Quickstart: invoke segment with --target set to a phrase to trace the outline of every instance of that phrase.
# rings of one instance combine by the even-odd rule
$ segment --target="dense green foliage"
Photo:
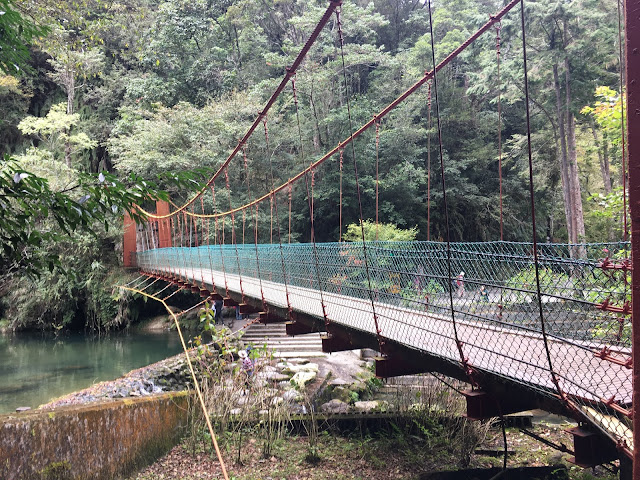
[[[345,234],[343,236],[343,241],[350,241],[361,242],[364,234],[365,241],[398,241],[398,242],[415,240],[417,233],[417,227],[406,229],[401,229],[393,224],[389,224],[381,223],[377,224],[373,221],[365,220],[362,225],[354,224],[347,225]]]
[[[13,155],[17,161],[3,166],[3,187],[13,191],[9,209],[0,220],[26,225],[20,237],[3,241],[3,288],[12,310],[27,304],[14,291],[55,288],[64,280],[64,295],[90,299],[86,285],[104,281],[95,274],[116,265],[117,234],[92,227],[93,240],[72,254],[51,232],[103,220],[111,201],[121,213],[126,201],[139,200],[124,196],[121,203],[94,196],[110,194],[92,173],[111,172],[110,181],[126,190],[131,172],[166,189],[177,204],[190,194],[168,178],[157,179],[158,172],[181,174],[199,168],[205,178],[216,169],[241,137],[307,39],[328,3],[323,1],[203,0],[101,2],[97,0],[28,2],[4,1],[0,25],[9,56],[0,57],[0,87],[2,152]],[[517,8],[501,21],[500,77],[498,73],[494,30],[469,47],[438,75],[438,94],[449,221],[446,225],[434,101],[426,85],[381,121],[378,136],[372,128],[351,147],[345,149],[342,175],[334,158],[313,173],[315,234],[318,241],[337,241],[340,233],[338,202],[342,177],[342,229],[361,220],[353,167],[357,163],[364,220],[374,220],[377,186],[380,221],[405,230],[416,228],[416,239],[444,239],[476,241],[500,239],[497,129],[501,127],[505,240],[531,239],[519,20]],[[536,205],[540,239],[601,241],[621,238],[621,144],[616,2],[612,0],[530,1],[526,2],[528,33]],[[344,1],[340,19],[344,40],[344,72],[336,17],[332,18],[296,74],[297,105],[288,87],[268,116],[269,146],[259,128],[246,146],[247,169],[238,161],[229,169],[233,207],[264,193],[350,136],[351,125],[356,129],[432,68],[427,4],[408,0]],[[444,0],[434,5],[435,61],[440,61],[504,5],[501,1]],[[310,240],[308,194],[303,181],[292,190],[292,239]],[[11,273],[13,266],[40,268],[62,254],[60,268],[77,272],[85,283],[59,272],[42,276],[37,286]],[[44,183],[32,176],[11,184],[14,173],[37,166]],[[289,223],[284,207],[279,210],[283,233]],[[24,44],[33,42],[31,60],[26,64]],[[584,230],[570,223],[578,214],[584,217]],[[66,312],[41,322],[59,325]],[[77,204],[87,190],[90,209]],[[97,218],[86,217],[95,204],[101,212]],[[16,184],[28,192],[18,200]],[[24,63],[20,77],[11,65]],[[263,207],[260,222],[270,221]],[[78,300],[64,309],[81,308]],[[578,201],[580,209],[567,209]]]

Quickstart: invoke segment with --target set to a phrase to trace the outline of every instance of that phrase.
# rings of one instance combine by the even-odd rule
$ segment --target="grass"
[[[263,439],[257,429],[244,432],[244,440],[241,446],[242,462],[236,464],[237,444],[230,436],[221,436],[220,441],[230,478],[237,480],[280,479],[295,480],[364,479],[419,479],[421,475],[437,471],[476,468],[501,467],[502,456],[476,455],[472,452],[467,466],[459,439],[447,432],[440,432],[437,437],[427,438],[421,435],[390,431],[379,434],[353,432],[349,434],[324,431],[319,433],[313,447],[306,436],[285,435],[273,441],[268,458],[263,455]],[[198,480],[207,478],[220,478],[220,467],[205,438],[200,436],[195,452],[184,442],[176,447],[167,455],[129,480]],[[508,458],[508,467],[529,466],[560,465],[568,469],[571,480],[614,479],[600,467],[595,472],[583,470],[567,462],[569,455],[560,453],[539,443],[515,429],[508,429],[508,448],[516,452]],[[537,433],[553,440],[564,440],[564,426],[537,425],[534,429]],[[481,447],[494,448],[498,454],[501,447],[501,432],[497,428],[489,429]]]
[[[303,436],[291,434],[292,414],[286,403],[273,401],[278,392],[269,386],[249,385],[245,374],[229,353],[233,348],[210,353],[205,347],[199,363],[202,373],[202,387],[208,410],[217,423],[216,430],[224,461],[231,478],[235,480],[280,479],[293,480],[356,479],[420,479],[422,475],[438,471],[498,467],[502,466],[502,431],[490,422],[472,422],[461,416],[465,403],[461,396],[437,383],[427,381],[419,390],[400,391],[390,400],[401,413],[392,421],[369,428],[365,422],[356,422],[350,431],[339,430],[328,421],[321,431],[315,416],[303,422]],[[221,468],[198,410],[194,408],[191,431],[181,443],[156,462],[128,480],[193,480],[221,478]],[[507,429],[508,449],[514,452],[508,459],[508,467],[558,465],[569,470],[571,480],[591,480],[595,478],[608,478],[604,470],[596,470],[593,477],[567,462],[569,455],[559,453],[515,429]],[[571,442],[564,425],[540,425],[534,428],[536,434],[557,444]],[[369,371],[364,371],[358,376],[364,387],[361,392],[365,398],[379,387]],[[312,411],[312,393],[301,390],[301,405]],[[254,378],[267,361],[256,362]],[[478,447],[492,454],[474,454]]]

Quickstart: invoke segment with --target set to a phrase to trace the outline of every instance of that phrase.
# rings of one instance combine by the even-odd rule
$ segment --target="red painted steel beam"
[[[307,324],[297,321],[290,321],[285,323],[286,335],[292,336],[318,332],[317,328]]]
[[[259,312],[259,319],[260,323],[264,324],[275,323],[282,323],[287,321],[287,318],[271,312]]]
[[[425,362],[413,362],[409,361],[400,353],[375,358],[375,373],[377,378],[386,378],[425,373],[431,370],[430,366]]]
[[[466,397],[467,410],[466,417],[472,420],[485,420],[494,417],[530,410],[536,407],[533,397],[525,397],[516,395],[510,396],[503,396],[497,397],[483,390],[466,390],[461,393]]]
[[[633,366],[633,438],[634,442],[633,457],[633,478],[640,479],[640,3],[636,0],[625,0],[626,70],[627,102],[627,145],[629,172],[629,199],[631,218],[632,280],[632,344]]]

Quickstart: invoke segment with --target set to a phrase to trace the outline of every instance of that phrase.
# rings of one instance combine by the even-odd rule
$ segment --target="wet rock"
[[[379,354],[378,352],[372,349],[366,348],[364,348],[360,350],[360,358],[364,360],[371,360],[376,358]]]
[[[320,411],[324,413],[347,413],[349,408],[347,404],[337,399],[334,399],[320,406]]]
[[[285,381],[289,380],[290,376],[280,373],[276,372],[260,372],[255,375],[259,378],[262,378],[269,381],[276,382]]]
[[[293,389],[288,389],[290,390],[285,391],[282,396],[284,400],[291,403],[295,402],[300,401],[302,400],[302,396],[297,390]]]
[[[289,367],[293,365],[287,362],[278,362],[275,367],[279,371],[281,371],[289,368]]]
[[[291,360],[290,358],[290,363],[298,364],[302,365],[307,364],[310,362],[309,359],[303,358],[292,358]]]
[[[359,393],[359,394],[364,392],[368,389],[366,383],[360,380],[357,380],[350,385],[350,389],[355,392]]]
[[[347,387],[340,386],[333,389],[331,393],[331,397],[342,401],[346,403],[350,402],[352,398],[352,392]]]
[[[349,383],[341,378],[333,378],[328,382],[328,386],[330,386],[335,387],[348,385]]]
[[[357,401],[354,405],[355,409],[359,412],[370,412],[378,409],[380,405],[380,401]]]
[[[311,371],[300,371],[294,375],[291,379],[291,384],[300,388],[304,388],[304,386],[314,380],[317,376],[317,372]]]
[[[312,363],[308,363],[303,365],[291,365],[286,369],[282,371],[285,373],[288,371],[292,373],[309,372],[313,372],[317,373],[319,369],[318,364]]]

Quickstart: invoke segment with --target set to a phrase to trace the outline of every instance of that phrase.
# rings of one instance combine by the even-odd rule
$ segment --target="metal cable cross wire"
[[[344,84],[348,117],[349,129],[351,139],[350,144],[351,145],[354,173],[359,211],[359,217],[361,229],[362,247],[362,253],[366,275],[367,285],[367,290],[371,305],[371,309],[373,320],[375,326],[379,350],[384,355],[386,352],[385,346],[385,341],[382,335],[382,331],[376,311],[370,271],[370,261],[367,254],[367,249],[365,237],[363,211],[361,193],[355,149],[355,140],[353,134],[354,131],[352,122],[350,101],[349,96],[344,53],[344,41],[340,16],[340,8],[336,9],[336,22],[338,27],[337,31],[339,40],[342,69],[342,73]],[[374,123],[377,125],[378,120],[374,117]]]
[[[282,242],[278,209],[278,205],[277,198],[274,193],[274,201],[273,201],[276,219],[276,227],[278,242],[278,249],[280,260],[280,264],[282,268],[282,278],[284,285],[287,311],[289,320],[292,320],[292,309],[289,295],[289,291]],[[269,158],[269,171],[271,184],[270,187],[273,190],[275,182],[274,180],[273,165],[272,157],[269,151],[269,140],[267,124],[267,120],[266,116],[263,120],[267,154]],[[291,241],[291,191],[289,191],[289,244]],[[264,300],[264,293],[262,293],[263,297]]]
[[[154,295],[130,287],[120,286],[121,289],[131,291],[155,300],[162,304],[174,321],[183,349],[194,384],[199,402],[201,406],[217,457],[219,460],[224,480],[229,480],[229,478],[224,460],[222,456],[212,424],[207,410],[198,379],[193,367],[192,361],[183,336],[177,316],[167,304],[164,300]]]
[[[450,303],[453,332],[460,359],[462,364],[471,384],[476,387],[477,383],[474,377],[473,371],[463,350],[463,344],[459,336],[453,296],[453,283],[450,230],[449,211],[447,200],[447,193],[444,162],[443,152],[442,129],[441,124],[437,83],[437,73],[435,69],[436,62],[435,57],[435,44],[433,32],[433,21],[431,4],[431,0],[428,0],[427,4],[429,16],[429,26],[432,64],[434,65],[433,86],[435,110],[436,114],[436,123],[438,135],[438,149],[443,199],[443,204],[445,220],[446,244],[447,262],[446,260],[447,272],[447,281]],[[464,270],[457,277],[458,287],[462,295]]]

